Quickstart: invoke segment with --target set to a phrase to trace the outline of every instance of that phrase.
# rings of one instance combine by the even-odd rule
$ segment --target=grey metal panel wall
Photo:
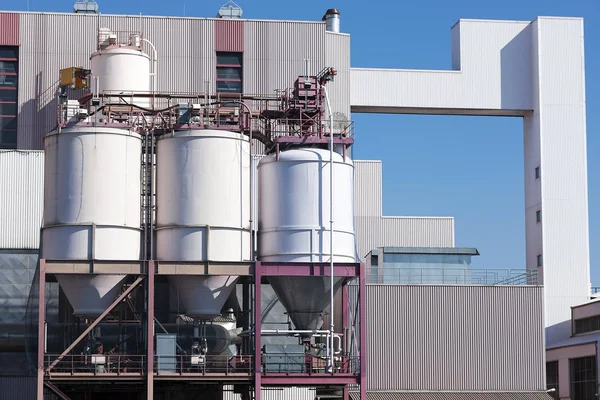
[[[325,56],[326,60],[325,67],[333,67],[338,71],[334,81],[327,84],[328,92],[331,99],[331,105],[334,113],[341,113],[346,120],[350,120],[350,35],[346,34],[327,32],[325,36],[325,43],[326,51]],[[334,120],[342,120],[339,116],[334,116]]]
[[[261,388],[261,399],[268,400],[315,400],[315,389],[304,387],[285,387],[283,388]],[[224,386],[223,400],[241,400],[241,395],[233,392],[233,388],[230,386]]]
[[[368,389],[373,390],[524,391],[545,389],[543,294],[542,286],[432,286],[368,285],[366,290],[368,347],[367,360]]]
[[[304,58],[310,59],[310,73],[318,73],[325,65],[325,27],[324,23],[286,21],[273,21],[249,20],[245,21],[244,44],[244,92],[253,94],[272,93],[276,89],[284,89],[292,86],[296,78],[304,72]]]
[[[363,261],[368,252],[379,246],[381,226],[382,204],[382,166],[381,161],[361,160],[354,160],[354,208],[356,240],[356,245],[359,258]]]
[[[23,13],[20,16],[20,34],[21,40],[19,70],[19,130],[18,147],[25,149],[41,149],[44,134],[56,127],[57,108],[56,93],[59,69],[70,66],[90,67],[89,57],[96,49],[97,28],[106,27],[114,31],[142,31],[145,37],[155,45],[158,55],[158,90],[180,92],[203,91],[205,78],[211,81],[213,91],[216,71],[216,61],[214,55],[214,20],[206,19],[104,15]]]
[[[386,217],[382,217],[380,243],[381,247],[389,246],[406,247],[454,247],[454,218],[450,217]]]
[[[42,222],[43,212],[44,155],[43,151],[21,151],[9,150],[0,152],[0,249],[39,249],[39,234]]]
[[[366,217],[380,217],[382,214],[382,165],[381,161],[367,160],[354,160],[354,167],[355,186],[354,197],[354,212],[355,216]]]

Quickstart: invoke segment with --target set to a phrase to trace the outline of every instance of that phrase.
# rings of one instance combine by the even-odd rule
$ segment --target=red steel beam
[[[59,356],[48,368],[45,372],[50,372],[64,357],[66,355],[84,338],[85,338],[90,331],[100,323],[102,319],[112,311],[125,297],[129,295],[134,288],[144,279],[142,275],[135,280],[133,284],[122,293],[101,315],[66,349]],[[42,370],[43,368],[43,338],[42,340]],[[41,270],[40,275],[41,277]],[[39,360],[39,354],[38,357]]]

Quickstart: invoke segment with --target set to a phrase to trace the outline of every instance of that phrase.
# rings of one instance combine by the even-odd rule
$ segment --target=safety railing
[[[366,270],[367,284],[432,285],[440,284],[445,285],[490,285],[515,286],[538,285],[538,275],[536,270],[513,269],[482,269],[460,268],[414,268],[392,267],[371,267]]]
[[[263,375],[276,374],[327,374],[328,361],[327,358],[313,355],[301,354],[284,354],[272,353],[270,354],[263,354],[262,359],[262,371]],[[334,365],[334,373],[358,375],[360,371],[359,356],[335,356]]]
[[[98,376],[107,375],[116,375],[120,376],[125,375],[143,375],[146,369],[145,356],[141,355],[106,355],[102,354],[90,355],[68,355],[64,356],[54,365],[55,361],[60,357],[56,354],[46,354],[44,357],[44,365],[47,373],[55,374],[86,375],[94,375]],[[53,366],[49,372],[48,369],[52,364]]]
[[[163,355],[159,354],[155,356],[154,368],[154,372],[159,375],[174,375],[172,374],[185,375],[195,374],[204,375],[212,375],[216,374],[229,375],[252,374],[254,370],[253,356],[237,356],[233,357],[225,355]]]

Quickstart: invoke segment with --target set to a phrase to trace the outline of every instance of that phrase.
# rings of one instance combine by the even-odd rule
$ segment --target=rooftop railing
[[[516,286],[539,285],[537,270],[513,269],[483,269],[461,268],[409,268],[387,267],[369,267],[366,272],[367,284],[374,284],[426,285],[483,285],[506,286]]]

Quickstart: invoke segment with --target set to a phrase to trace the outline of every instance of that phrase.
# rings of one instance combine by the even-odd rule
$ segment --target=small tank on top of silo
[[[330,214],[330,150],[314,148],[301,148],[280,152],[278,160],[274,154],[264,157],[258,165],[258,260],[265,262],[329,262],[331,241],[329,228]],[[319,329],[322,323],[322,314],[329,305],[330,292],[329,277],[268,277],[273,289],[286,309],[296,329]],[[334,151],[333,156],[334,179],[333,214],[334,225],[333,236],[334,251],[333,262],[355,263],[355,239],[353,217],[353,162]],[[342,286],[344,278],[336,278],[334,282],[334,293]]]
[[[42,235],[41,257],[50,260],[139,260],[141,243],[140,215],[140,169],[141,139],[139,135],[129,130],[101,127],[72,127],[48,133],[44,139],[45,154],[44,217]],[[125,276],[120,274],[96,275],[57,275],[57,279],[74,310],[76,316],[95,317],[102,313],[116,297]]]
[[[159,137],[157,147],[157,214],[156,255],[158,260],[169,261],[217,261],[238,262],[251,260],[250,209],[250,178],[249,141],[243,134],[219,130],[184,130]],[[177,289],[186,315],[198,319],[208,319],[220,315],[223,305],[235,287],[237,276],[217,276],[175,275],[169,277],[171,284]]]
[[[119,32],[113,32],[109,29],[103,28],[99,30],[97,51],[90,56],[93,84],[98,77],[98,86],[94,89],[100,94],[120,94],[120,99],[114,98],[114,101],[124,102],[145,108],[150,107],[151,102],[149,97],[132,97],[132,94],[149,94],[151,89],[150,56],[142,51],[142,39],[140,34],[126,34]]]

